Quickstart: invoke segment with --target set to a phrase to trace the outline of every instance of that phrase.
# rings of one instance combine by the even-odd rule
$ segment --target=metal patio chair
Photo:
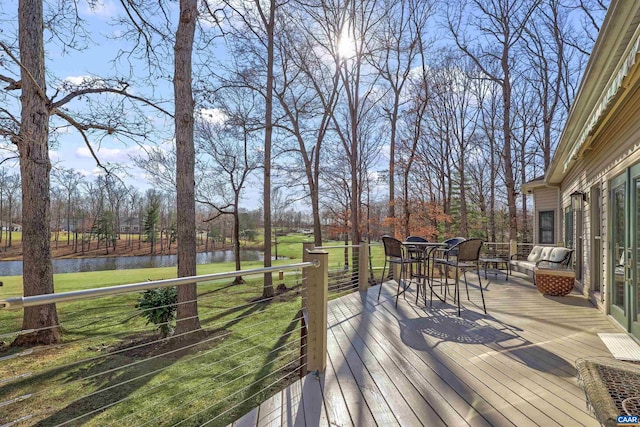
[[[378,302],[381,294],[382,286],[384,281],[387,264],[389,264],[389,271],[392,265],[398,265],[400,269],[400,277],[397,278],[398,286],[395,305],[397,305],[399,295],[406,292],[410,285],[410,280],[407,280],[405,276],[405,271],[407,266],[412,266],[421,262],[420,260],[411,258],[409,255],[408,249],[403,245],[401,241],[390,236],[383,236],[382,239],[384,247],[385,257],[385,262],[383,268],[380,287],[378,297]],[[402,291],[401,288],[401,282],[402,284]]]
[[[456,256],[439,260],[441,264],[445,266],[445,274],[448,278],[448,269],[452,267],[455,268],[454,298],[454,302],[457,302],[458,310],[458,316],[460,316],[460,301],[459,276],[461,270],[465,283],[467,298],[469,299],[468,283],[466,277],[466,273],[468,269],[475,269],[478,275],[479,285],[481,294],[484,313],[487,314],[480,273],[480,265],[479,261],[481,248],[483,243],[481,239],[468,239],[460,242],[449,249],[450,254],[455,250]],[[446,302],[446,296],[449,282],[445,282],[445,290],[444,299]],[[433,297],[433,288],[431,288],[430,304],[432,305]]]

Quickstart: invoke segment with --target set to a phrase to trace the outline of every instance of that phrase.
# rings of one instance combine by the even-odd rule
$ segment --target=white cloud
[[[66,82],[71,84],[74,85],[78,86],[92,79],[90,76],[68,76],[64,79],[63,80],[63,84]]]
[[[103,162],[125,163],[129,161],[129,153],[133,150],[129,149],[111,148],[101,147],[99,148],[95,147],[94,151],[99,160]],[[88,147],[82,146],[76,149],[75,153],[77,158],[84,159],[94,159]]]
[[[86,178],[94,178],[98,176],[104,175],[104,170],[98,167],[92,169],[76,168],[75,171],[81,174]]]
[[[108,19],[116,16],[118,12],[118,7],[116,3],[112,1],[106,0],[97,0],[90,5],[88,4],[82,8],[82,12],[87,15]]]
[[[51,162],[55,163],[61,160],[61,156],[59,152],[54,150],[49,150],[49,157],[51,161]]]
[[[201,119],[215,125],[223,124],[227,118],[227,116],[221,109],[217,108],[212,108],[210,109],[200,109],[198,113]]]

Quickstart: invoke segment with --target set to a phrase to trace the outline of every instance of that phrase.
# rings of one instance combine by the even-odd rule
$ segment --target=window
[[[540,211],[539,214],[539,243],[544,244],[553,244],[555,241],[555,234],[554,223],[555,211]]]
[[[568,248],[573,248],[573,212],[571,207],[567,207],[564,212],[565,220],[565,246]]]

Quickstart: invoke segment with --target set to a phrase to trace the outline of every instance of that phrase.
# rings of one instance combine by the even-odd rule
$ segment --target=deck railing
[[[323,371],[326,348],[326,308],[328,253],[312,250],[303,262],[256,269],[163,280],[29,297],[17,297],[0,300],[0,339],[9,343],[19,335],[37,332],[19,328],[23,308],[55,303],[59,314],[60,324],[53,326],[64,331],[62,342],[55,345],[24,348],[0,347],[0,418],[2,426],[39,424],[48,425],[87,424],[104,426],[121,424],[148,425],[225,425],[298,377],[298,371]],[[156,327],[170,323],[145,324],[144,311],[174,308],[179,304],[197,302],[201,329],[179,332],[163,338],[156,334]],[[198,297],[194,301],[161,303],[150,309],[142,310],[138,307],[142,292],[187,284],[198,283]],[[262,298],[262,281],[249,278],[271,272],[280,272],[274,283],[287,287],[272,297]],[[303,322],[301,303],[303,295],[313,301],[318,300],[325,304],[307,304],[305,312],[308,322]],[[247,280],[247,284],[231,285],[227,280],[239,276]],[[304,331],[308,339],[302,345],[297,337]]]
[[[325,371],[327,346],[327,301],[351,293],[369,289],[372,268],[369,244],[315,247],[312,243],[304,243],[303,262],[256,269],[161,280],[31,297],[17,297],[0,300],[0,339],[9,342],[18,335],[36,332],[19,328],[21,308],[56,303],[65,337],[61,344],[24,349],[5,348],[0,360],[0,418],[6,425],[38,423],[53,424],[85,423],[105,426],[127,423],[139,425],[226,425],[302,374]],[[144,323],[144,310],[137,308],[141,291],[182,286],[188,283],[199,283],[197,300],[159,305],[154,309],[175,307],[179,304],[198,302],[201,328],[160,338],[155,333],[156,325]],[[241,276],[245,278],[278,272],[274,285],[285,285],[274,297],[262,298],[262,280],[250,280],[242,286],[221,281]],[[485,242],[486,255],[501,256],[530,250],[531,245],[512,243]]]

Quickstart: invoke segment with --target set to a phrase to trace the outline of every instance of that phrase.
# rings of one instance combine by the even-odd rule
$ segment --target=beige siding
[[[563,208],[570,204],[570,194],[577,190],[589,194],[592,187],[598,185],[601,189],[602,203],[600,208],[602,233],[602,301],[596,301],[606,312],[608,293],[608,288],[610,280],[607,273],[610,260],[610,231],[608,227],[610,180],[622,173],[628,168],[640,162],[640,102],[620,100],[617,106],[617,113],[611,112],[605,124],[598,127],[594,134],[591,147],[569,172],[561,184],[561,204]],[[590,199],[584,206],[583,217],[584,224],[583,269],[583,291],[586,296],[591,292],[591,267],[596,264],[591,264],[591,226],[590,221],[591,203]],[[640,95],[636,90],[632,99],[637,100]]]
[[[560,234],[561,223],[560,219],[560,215],[558,211],[558,198],[559,192],[557,187],[540,187],[533,190],[534,198],[533,235],[533,243],[539,243],[539,213],[545,211],[555,211],[554,222],[554,233],[555,231],[554,241],[558,241]]]

